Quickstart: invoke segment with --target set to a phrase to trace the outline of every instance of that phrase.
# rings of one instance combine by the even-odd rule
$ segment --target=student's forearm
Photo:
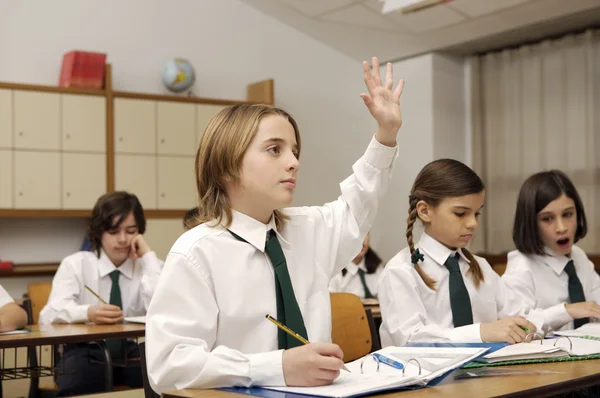
[[[14,303],[9,303],[0,309],[0,332],[4,332],[11,331],[24,326],[27,324],[27,314],[21,307]]]
[[[398,131],[398,129],[390,128],[384,128],[380,126],[377,130],[375,137],[378,142],[383,145],[390,147],[395,147],[397,144],[396,140]]]

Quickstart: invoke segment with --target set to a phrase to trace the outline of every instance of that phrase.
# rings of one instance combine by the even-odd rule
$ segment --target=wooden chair
[[[139,345],[143,381],[144,397],[147,398],[160,398],[160,395],[155,392],[150,385],[148,376],[147,371],[146,359],[145,350],[145,342],[141,342]]]
[[[331,302],[332,324],[332,342],[339,345],[344,353],[344,361],[347,362],[360,358],[372,352],[373,346],[373,338],[367,314],[363,305],[359,298],[355,295],[347,293],[330,293]]]
[[[52,286],[52,282],[37,282],[28,284],[27,289],[28,295],[31,302],[33,320],[33,324],[38,324],[39,320],[39,314],[40,312],[46,304],[49,298],[51,292]]]

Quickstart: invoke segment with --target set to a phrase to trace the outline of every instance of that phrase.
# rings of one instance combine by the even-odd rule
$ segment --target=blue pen
[[[397,369],[403,369],[404,365],[401,363],[383,355],[378,353],[373,353],[372,355],[376,357],[379,361],[380,362],[388,365],[393,367]]]

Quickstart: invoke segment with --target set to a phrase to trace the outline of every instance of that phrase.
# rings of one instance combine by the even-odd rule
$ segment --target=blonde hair
[[[461,162],[451,159],[441,159],[428,163],[417,176],[410,192],[406,236],[415,270],[430,289],[435,290],[436,281],[428,275],[421,269],[418,259],[414,256],[415,250],[413,239],[413,228],[418,216],[416,207],[418,202],[422,200],[431,206],[437,207],[442,200],[449,197],[455,197],[481,193],[485,188],[483,182],[475,172]],[[462,252],[470,262],[468,271],[477,289],[484,280],[483,271],[474,257],[466,248],[461,248]]]
[[[286,112],[279,108],[265,105],[253,104],[242,104],[225,108],[211,118],[200,140],[195,160],[195,173],[199,205],[196,220],[196,225],[214,220],[227,228],[231,225],[232,215],[230,203],[226,193],[227,183],[239,180],[241,167],[243,158],[252,140],[257,133],[260,121],[265,117],[271,115],[278,115],[288,120],[293,127],[297,144],[298,157],[301,149],[300,134],[296,121]],[[280,211],[275,209],[274,213],[277,229],[283,229],[287,217]]]

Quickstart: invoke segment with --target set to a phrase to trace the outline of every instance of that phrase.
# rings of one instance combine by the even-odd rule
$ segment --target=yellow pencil
[[[279,328],[298,340],[304,344],[309,344],[309,341],[304,338],[299,334],[295,332],[275,319],[269,315],[267,313],[266,318],[273,323]],[[343,369],[349,372],[350,372],[344,365]]]
[[[104,304],[106,304],[108,303],[104,300],[88,286],[86,285],[84,285],[85,289],[86,289],[97,298]]]

